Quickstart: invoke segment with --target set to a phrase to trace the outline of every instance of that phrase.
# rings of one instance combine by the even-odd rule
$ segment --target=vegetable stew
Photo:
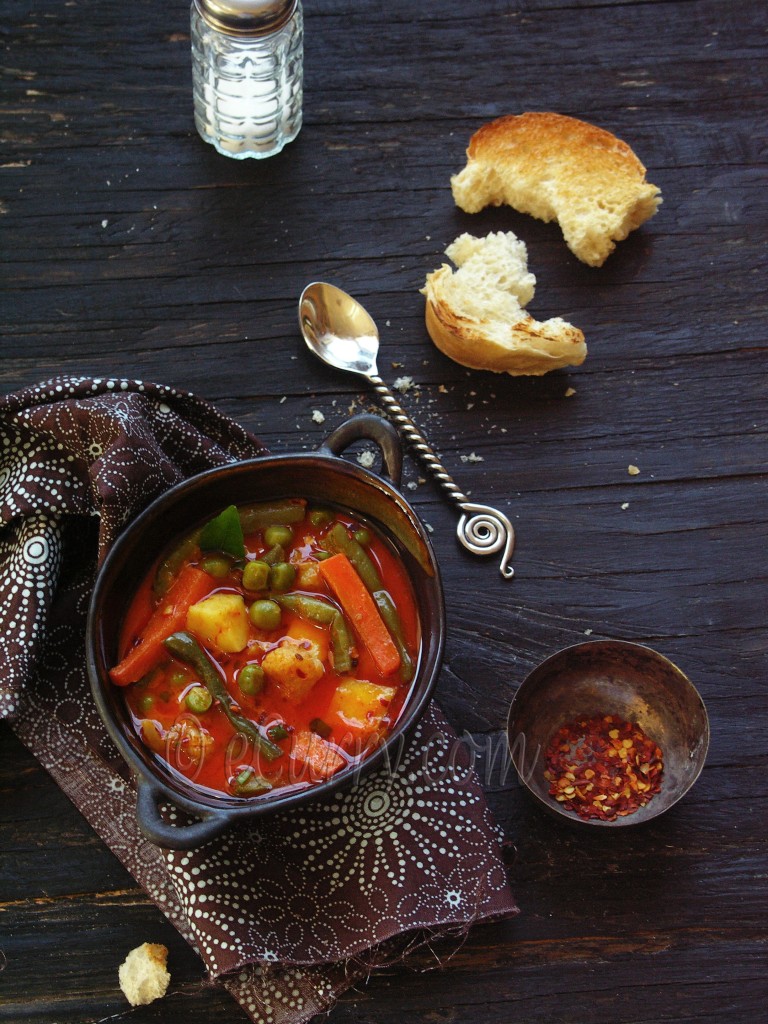
[[[373,528],[341,510],[310,506],[302,499],[225,508],[218,516],[183,538],[151,569],[129,606],[121,634],[119,663],[110,670],[111,681],[122,688],[141,742],[183,776],[208,790],[249,800],[286,787],[306,788],[365,758],[387,736],[399,716],[417,669],[420,640],[416,607],[405,569],[388,544]]]

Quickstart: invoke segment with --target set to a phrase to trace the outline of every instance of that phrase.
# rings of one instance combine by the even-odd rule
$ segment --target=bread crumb
[[[484,460],[483,456],[479,456],[474,452],[472,452],[468,455],[461,455],[459,459],[463,462],[476,463],[483,462]]]
[[[402,393],[405,393],[414,387],[414,379],[410,376],[402,376],[395,379],[393,387]]]
[[[567,397],[571,397],[576,394],[576,389],[572,387],[569,387],[565,392],[564,397],[569,398]]]
[[[446,394],[448,393],[448,389],[447,388],[444,384],[440,384],[438,387],[438,392],[442,394]]]
[[[166,969],[168,950],[164,945],[153,943],[145,943],[130,952],[118,970],[120,988],[132,1006],[146,1005],[165,996],[171,977]]]
[[[625,502],[621,504],[621,509],[623,510],[627,510],[629,507],[629,502]]]
[[[365,468],[370,468],[373,466],[375,459],[374,453],[370,451],[363,451],[357,457],[358,463]]]
[[[312,410],[312,421],[316,423],[321,424],[325,421],[325,417],[323,413],[318,409]]]
[[[627,470],[629,475],[634,476],[638,475],[640,473],[640,469],[636,465],[630,464]]]
[[[592,635],[593,631],[591,628],[588,628],[584,630],[584,634],[588,636],[591,635]]]

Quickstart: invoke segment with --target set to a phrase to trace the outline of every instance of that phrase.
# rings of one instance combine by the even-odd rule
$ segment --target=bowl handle
[[[223,832],[232,823],[231,815],[213,812],[189,825],[173,825],[165,821],[159,813],[157,802],[162,796],[162,792],[145,779],[138,779],[137,796],[137,820],[142,833],[155,845],[165,848],[179,850],[191,850],[207,842]]]
[[[401,481],[403,457],[402,447],[398,432],[390,422],[380,417],[370,414],[360,414],[346,420],[331,433],[318,451],[338,456],[353,443],[363,438],[376,442],[381,451],[383,462],[383,471],[380,475],[385,476],[399,489]]]

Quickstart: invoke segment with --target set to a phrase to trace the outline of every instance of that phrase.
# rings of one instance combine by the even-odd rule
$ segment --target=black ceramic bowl
[[[257,817],[323,797],[377,768],[400,747],[425,710],[440,672],[445,632],[444,602],[438,567],[424,527],[399,491],[403,455],[397,433],[388,421],[368,415],[352,418],[338,427],[316,453],[267,456],[215,468],[184,481],[157,499],[122,533],[100,570],[90,604],[86,644],[88,672],[96,705],[112,738],[135,775],[138,783],[137,815],[141,829],[150,840],[166,848],[191,849],[211,839],[238,820]],[[109,681],[108,670],[116,663],[120,630],[127,606],[146,572],[173,540],[228,505],[301,496],[312,502],[336,505],[368,520],[397,552],[410,578],[420,620],[421,648],[416,674],[401,714],[386,741],[364,760],[309,788],[251,800],[215,794],[183,778],[142,744],[136,735],[121,691]],[[382,476],[340,457],[345,448],[364,437],[375,442],[382,452]],[[172,825],[161,815],[157,804],[166,801],[198,819],[187,825]]]
[[[512,759],[522,784],[545,810],[574,824],[611,828],[640,824],[658,816],[680,800],[696,781],[704,765],[709,741],[708,718],[702,699],[685,674],[666,657],[647,647],[626,641],[596,640],[569,647],[551,656],[529,674],[518,689],[510,709],[507,730]],[[545,777],[545,752],[559,727],[576,719],[608,714],[636,723],[662,749],[664,766],[660,791],[634,813],[611,820],[585,819],[562,807],[549,793],[549,784]]]

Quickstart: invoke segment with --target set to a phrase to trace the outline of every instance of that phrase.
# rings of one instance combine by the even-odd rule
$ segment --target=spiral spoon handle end
[[[506,579],[513,579],[514,571],[511,561],[515,540],[514,529],[509,519],[502,513],[490,506],[467,502],[461,504],[462,513],[457,528],[457,536],[461,544],[474,555],[489,555],[503,550],[500,566],[501,575]]]

